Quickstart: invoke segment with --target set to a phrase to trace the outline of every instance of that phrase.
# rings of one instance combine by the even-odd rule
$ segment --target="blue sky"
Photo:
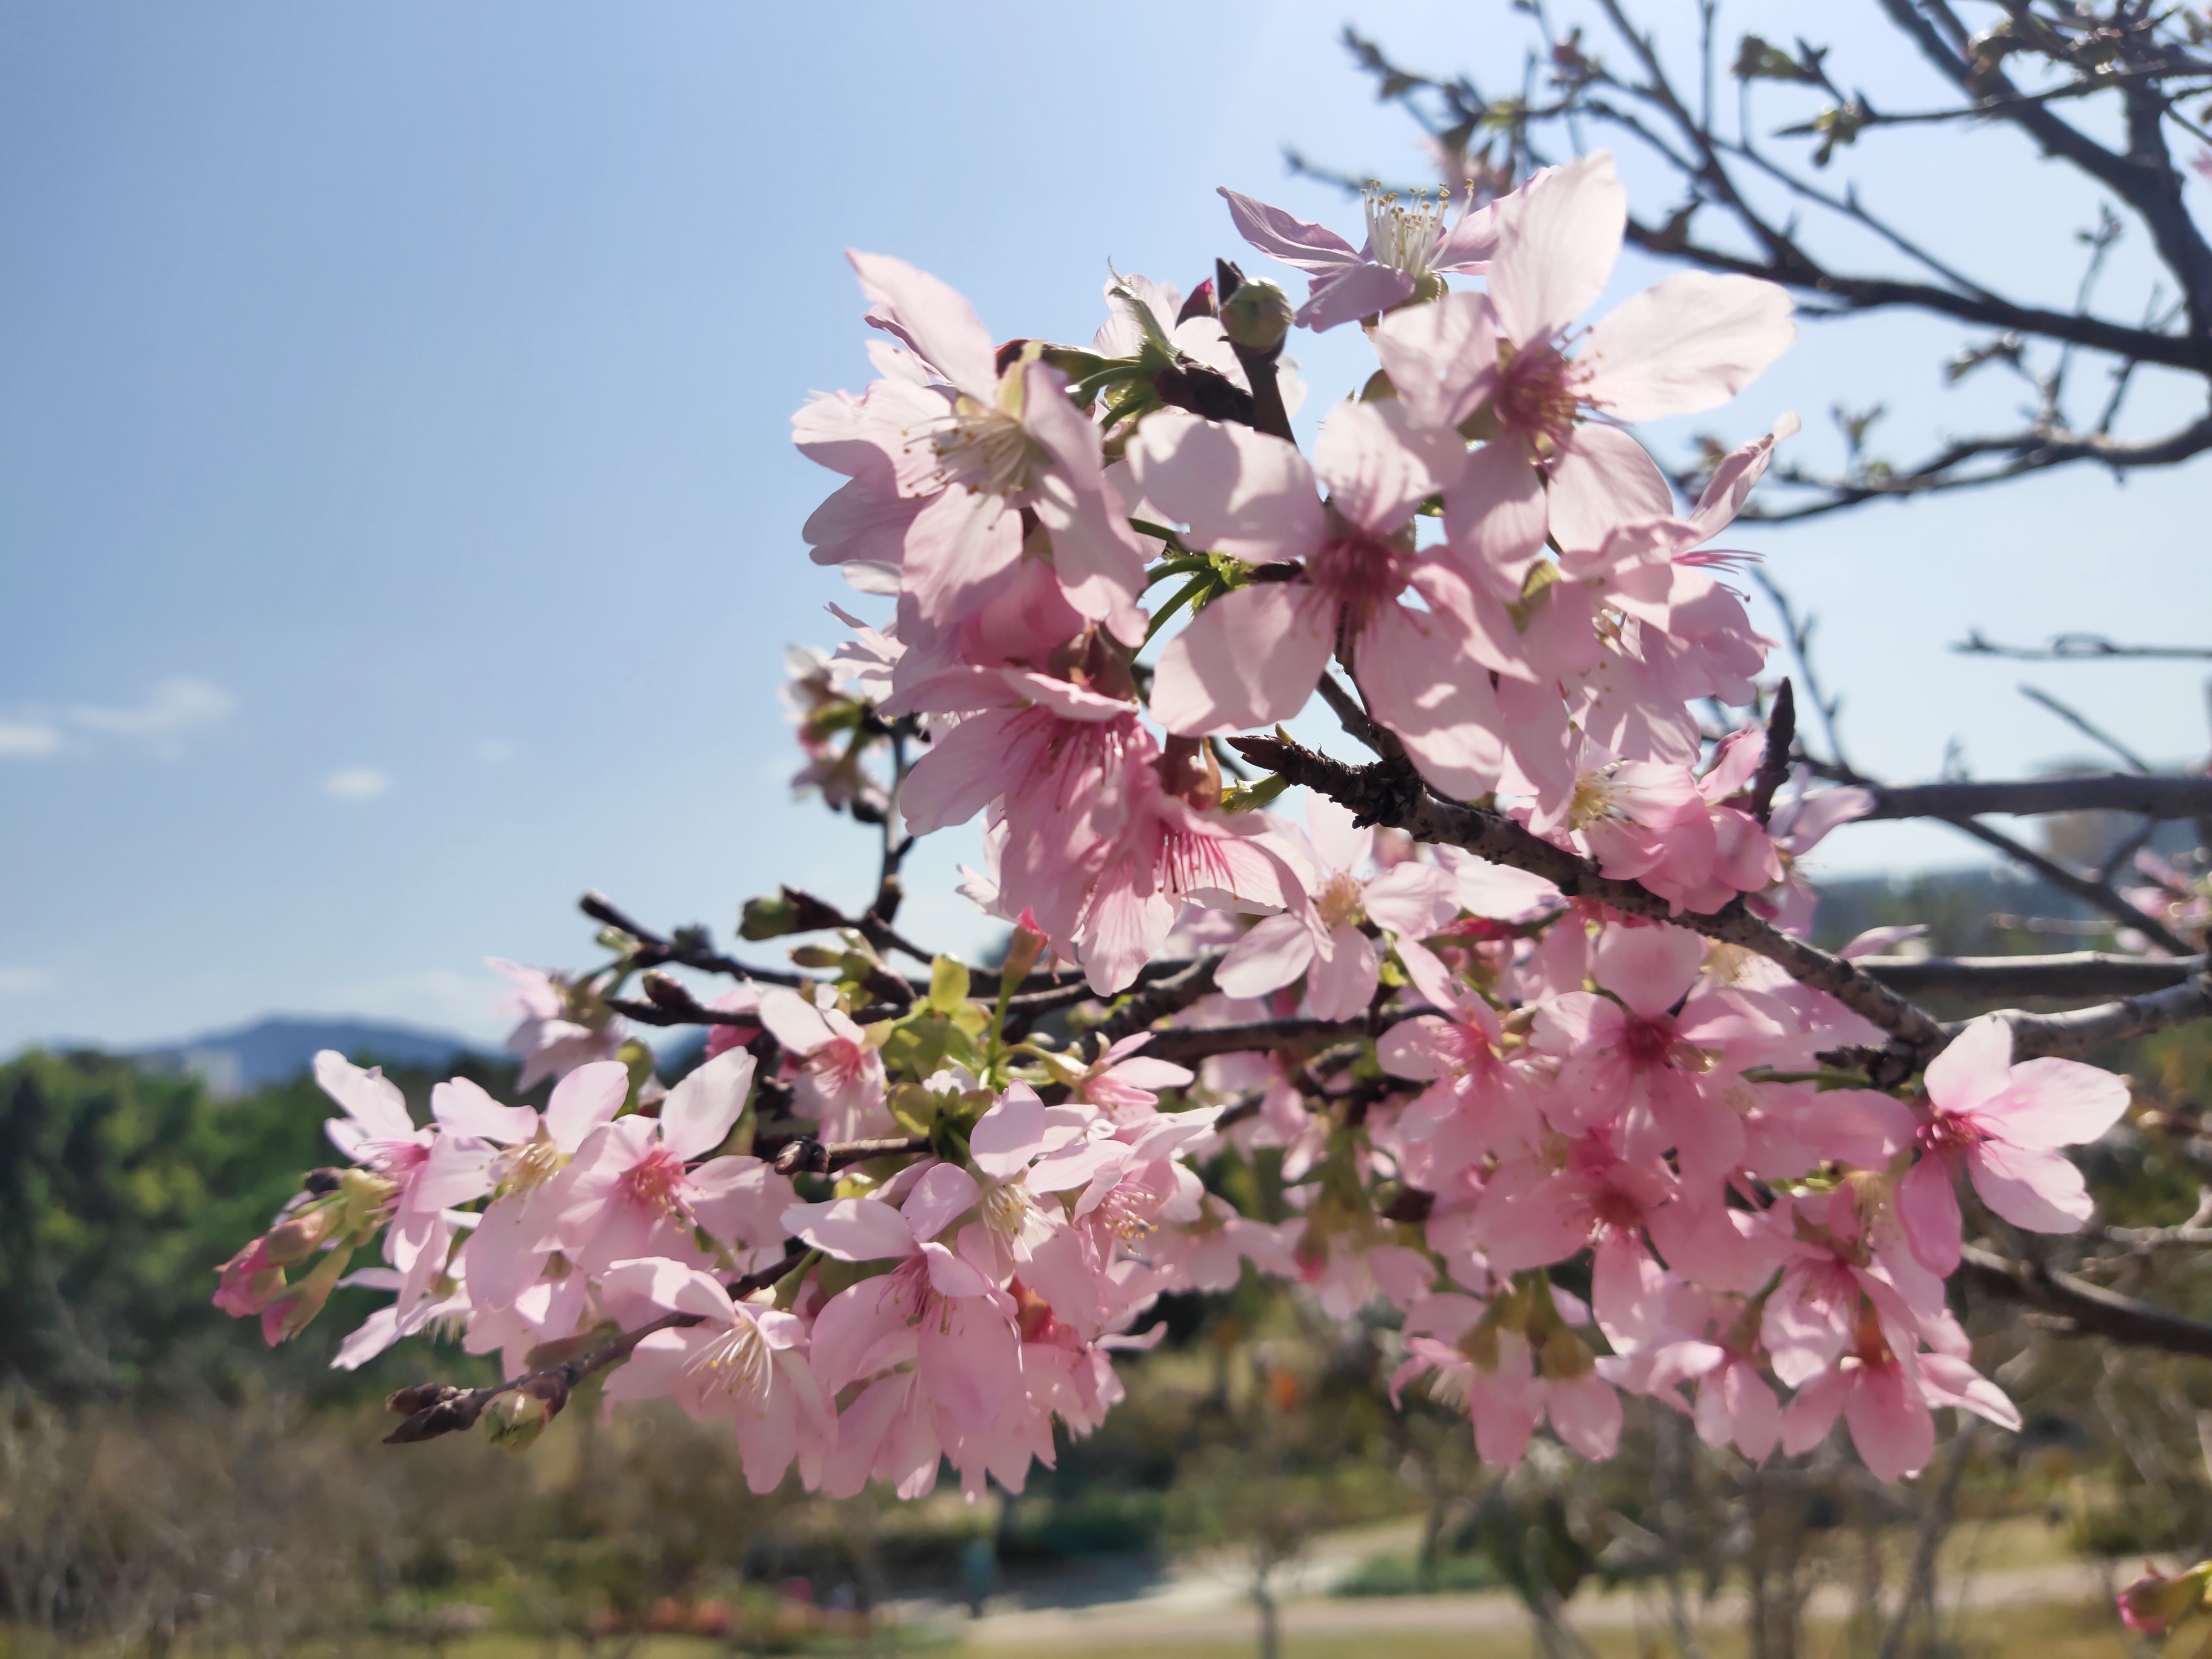
[[[866,834],[788,799],[793,752],[775,695],[786,642],[836,637],[823,605],[851,596],[805,560],[797,528],[832,481],[789,449],[787,417],[807,393],[866,378],[848,244],[900,253],[955,282],[1000,334],[1087,338],[1108,260],[1186,284],[1236,246],[1212,186],[1226,182],[1351,228],[1340,198],[1283,176],[1282,143],[1361,169],[1419,171],[1409,127],[1373,103],[1334,44],[1339,3],[734,7],[725,4],[0,5],[0,1052],[40,1037],[157,1040],[276,1010],[363,1012],[491,1033],[489,952],[556,965],[588,955],[574,894],[598,885],[653,920],[729,925],[739,900],[783,878],[851,899],[866,887]],[[2014,692],[2025,678],[2077,701],[2155,756],[2194,757],[2207,743],[2200,672],[2185,666],[2024,668],[1946,653],[1967,627],[2028,640],[2081,627],[2155,639],[2202,637],[2208,596],[2202,466],[2128,483],[2078,471],[1983,497],[1881,508],[1741,538],[1821,620],[1823,665],[1844,690],[1853,759],[1899,779],[1931,775],[1954,737],[1977,774],[1996,776],[2080,752],[2078,741]],[[1820,453],[1829,404],[1890,401],[1897,441],[2002,417],[2015,394],[1994,381],[1947,392],[1936,371],[1957,331],[1891,321],[1824,326],[1711,426],[1740,439],[1794,407]],[[2069,294],[2089,206],[2051,170],[1977,138],[1992,167],[1982,188],[1871,146],[1838,167],[1886,179],[1900,216],[2039,295]],[[1417,62],[1515,76],[1522,26],[1499,3],[1365,6],[1357,16]],[[985,930],[947,887],[964,835],[916,859],[913,925],[970,948]],[[1848,832],[1831,845],[1835,870],[1972,860],[1933,829]],[[1833,35],[1843,75],[1933,97],[1874,24]],[[1350,330],[1297,345],[1321,404],[1364,370]],[[1802,7],[1737,7],[1729,27],[1802,28]],[[2140,306],[2144,269],[2123,244],[2113,309]],[[1655,274],[1624,261],[1620,293]],[[2182,394],[2149,386],[2147,414]]]

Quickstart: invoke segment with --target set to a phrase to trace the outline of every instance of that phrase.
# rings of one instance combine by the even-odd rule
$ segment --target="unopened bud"
[[[453,1385],[446,1383],[426,1383],[401,1388],[388,1395],[386,1404],[387,1411],[397,1415],[410,1416],[456,1397],[461,1391]]]
[[[281,1267],[291,1267],[307,1261],[331,1232],[340,1206],[326,1205],[304,1212],[271,1227],[266,1237],[268,1261]]]
[[[758,942],[797,932],[797,909],[785,896],[778,895],[751,898],[744,904],[739,927],[740,937],[748,941]]]
[[[483,1414],[486,1434],[492,1444],[520,1453],[532,1444],[566,1403],[568,1390],[556,1376],[533,1377],[520,1388],[494,1401]]]
[[[1292,322],[1296,312],[1285,292],[1273,283],[1260,280],[1243,281],[1221,304],[1218,314],[1224,331],[1232,344],[1244,350],[1267,356],[1279,349]]]
[[[1049,941],[1029,908],[1025,908],[1016,923],[1001,969],[1001,987],[1010,988],[1018,984],[1032,970]]]
[[[2116,1599],[2120,1617],[2129,1628],[2148,1635],[2161,1634],[2202,1604],[2208,1581],[2212,1578],[2212,1563],[2202,1563],[2178,1577],[2169,1577],[2147,1567],[2143,1575],[2118,1592]]]

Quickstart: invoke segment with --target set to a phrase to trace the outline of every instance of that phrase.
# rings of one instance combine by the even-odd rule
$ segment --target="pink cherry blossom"
[[[1439,190],[1433,201],[1418,192],[1408,201],[1373,185],[1364,194],[1368,238],[1358,251],[1336,234],[1224,187],[1220,190],[1238,230],[1253,246],[1309,274],[1310,297],[1295,319],[1299,325],[1319,331],[1441,291],[1440,272],[1480,273],[1497,243],[1491,208],[1479,210],[1449,222],[1449,194]]]
[[[1313,467],[1284,441],[1167,410],[1147,419],[1129,450],[1129,465],[1148,498],[1186,526],[1188,543],[1268,568],[1271,580],[1256,580],[1211,602],[1166,647],[1153,681],[1152,710],[1170,732],[1195,736],[1272,724],[1298,711],[1341,641],[1349,645],[1354,674],[1376,716],[1399,736],[1426,775],[1452,795],[1474,796],[1494,787],[1503,755],[1497,702],[1487,675],[1465,669],[1470,659],[1510,678],[1529,678],[1530,670],[1495,641],[1473,592],[1454,568],[1413,547],[1410,522],[1417,507],[1465,464],[1465,448],[1455,435],[1414,433],[1390,404],[1340,405],[1325,423]],[[1331,489],[1326,507],[1316,495],[1316,474]],[[1296,561],[1295,573],[1271,568]],[[1409,590],[1425,608],[1407,605]]]
[[[2095,1140],[2115,1123],[2130,1103],[2127,1085],[2111,1073],[2063,1059],[2039,1058],[2013,1065],[2011,1026],[2002,1016],[1977,1018],[1929,1065],[1924,1081],[1929,1098],[1927,1115],[1917,1134],[1921,1157],[1898,1185],[1897,1201],[1914,1254],[1936,1273],[1948,1275],[1959,1263],[1961,1218],[1954,1187],[1962,1166],[1984,1203],[2002,1218],[2029,1231],[2059,1233],[2080,1231],[2094,1210],[2080,1171],[2057,1148]]]
[[[1389,933],[1418,939],[1451,919],[1456,913],[1456,884],[1449,872],[1435,866],[1406,861],[1368,877],[1358,873],[1373,857],[1375,837],[1371,828],[1355,827],[1351,811],[1327,797],[1311,794],[1307,807],[1311,842],[1318,856],[1315,890],[1303,908],[1261,921],[1229,951],[1216,972],[1214,982],[1232,997],[1258,997],[1306,977],[1307,999],[1316,1018],[1343,1019],[1366,1010],[1379,984],[1380,958],[1363,925],[1370,922]]]
[[[758,1008],[762,1024],[799,1065],[793,1100],[799,1115],[816,1120],[823,1139],[842,1141],[892,1133],[894,1127],[885,1106],[885,1079],[881,1058],[860,1028],[836,1007],[818,1007],[793,991],[776,987],[761,994]]]
[[[621,1021],[610,1018],[596,1028],[573,1018],[567,987],[552,975],[495,957],[486,964],[508,978],[515,988],[501,1003],[501,1012],[520,1018],[520,1023],[507,1040],[506,1051],[523,1062],[516,1087],[526,1091],[542,1079],[561,1077],[579,1066],[614,1056],[626,1036]]]
[[[695,1419],[725,1419],[732,1422],[749,1488],[757,1495],[773,1492],[795,1460],[806,1486],[817,1486],[835,1435],[835,1411],[806,1358],[807,1334],[804,1322],[790,1313],[733,1298],[714,1276],[671,1261],[655,1258],[614,1262],[602,1276],[607,1291],[635,1298],[666,1313],[696,1316],[698,1324],[653,1332],[641,1340],[605,1386],[605,1397],[612,1401],[673,1396]]]

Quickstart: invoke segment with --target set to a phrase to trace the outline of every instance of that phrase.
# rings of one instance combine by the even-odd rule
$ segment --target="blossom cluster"
[[[1272,1274],[1342,1317],[1387,1305],[1404,1358],[1393,1380],[1462,1407],[1484,1457],[1514,1462],[1540,1425],[1589,1457],[1613,1452],[1628,1393],[1691,1413],[1701,1437],[1755,1461],[1817,1445],[1841,1418],[1868,1467],[1890,1479],[1925,1466],[1943,1407],[2017,1425],[1945,1302],[1961,1252],[1960,1184],[2013,1226],[2063,1233],[2091,1213],[2069,1146],[2099,1138],[2128,1103],[2120,1079],[2065,1060],[2014,1060],[2005,1021],[1977,1020],[1904,1085],[1883,1090],[1828,1058],[1886,1036],[1836,999],[1696,925],[1730,908],[1802,934],[1813,901],[1796,861],[1868,798],[1791,777],[1759,724],[1713,732],[1700,709],[1756,709],[1766,650],[1714,550],[1795,422],[1720,459],[1687,506],[1626,423],[1713,408],[1765,368],[1793,337],[1788,297],[1747,276],[1672,276],[1584,327],[1622,244],[1625,195],[1600,155],[1542,172],[1487,204],[1370,197],[1365,246],[1224,191],[1245,238],[1311,279],[1304,306],[1228,264],[1191,294],[1116,273],[1087,347],[995,338],[957,292],[896,258],[854,253],[878,379],[799,412],[799,447],[846,479],[805,524],[812,556],[890,613],[793,664],[808,787],[894,839],[983,818],[986,863],[963,890],[1012,931],[995,988],[940,957],[924,982],[893,972],[890,932],[764,906],[747,936],[817,930],[795,986],[745,981],[709,1005],[707,1059],[665,1089],[612,1008],[641,950],[617,931],[610,967],[574,981],[515,969],[522,1085],[556,1079],[542,1110],[447,1082],[418,1127],[392,1082],[326,1054],[317,1066],[344,1157],[224,1270],[218,1303],[289,1337],[344,1282],[392,1292],[340,1352],[354,1366],[406,1334],[445,1331],[520,1380],[583,1356],[608,1359],[607,1401],[663,1397],[732,1427],[751,1486],[920,1494],[950,1465],[965,1491],[1012,1490],[1119,1398],[1114,1353],[1158,1340],[1157,1298]],[[1490,804],[1672,918],[1569,900],[1545,878],[1364,823],[1325,795],[1278,811],[1279,782],[1225,779],[1220,739],[1294,719],[1319,694],[1437,800]],[[1378,366],[1298,447],[1282,346],[1291,326],[1360,328]],[[1217,1172],[1263,1157],[1279,1164],[1280,1206],[1242,1213]],[[1081,975],[1065,1031],[1024,1012],[1052,961]],[[550,1413],[545,1390],[511,1394],[495,1421],[520,1438]],[[1152,1009],[1141,983],[1170,962],[1192,991]]]

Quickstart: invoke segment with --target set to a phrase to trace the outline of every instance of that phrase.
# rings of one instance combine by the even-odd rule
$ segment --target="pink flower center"
[[[1674,1022],[1668,1017],[1647,1018],[1630,1016],[1620,1040],[1620,1052],[1637,1071],[1656,1070],[1670,1063],[1677,1040]]]
[[[1320,921],[1329,930],[1347,923],[1356,926],[1365,920],[1364,907],[1364,890],[1360,883],[1351,875],[1340,872],[1332,878],[1315,902]]]
[[[1133,1242],[1154,1231],[1156,1224],[1152,1214],[1154,1206],[1154,1194],[1140,1183],[1126,1176],[1102,1199],[1091,1215],[1095,1223],[1127,1242]]]
[[[1381,607],[1395,599],[1406,586],[1407,556],[1401,549],[1346,526],[1346,533],[1325,544],[1306,562],[1305,579],[1317,590],[1341,608],[1347,626],[1354,634],[1364,628]]]
[[[1985,1131],[1969,1116],[1938,1110],[1915,1131],[1916,1144],[1923,1154],[1938,1156],[1969,1151],[1989,1138]]]
[[[1564,444],[1587,405],[1581,389],[1589,379],[1589,370],[1550,344],[1516,350],[1510,343],[1500,343],[1499,382],[1493,404],[1501,423],[1525,437],[1540,459],[1547,459]]]
[[[625,1198],[640,1207],[654,1212],[672,1212],[678,1208],[677,1197],[687,1181],[684,1161],[665,1147],[657,1145],[623,1177],[621,1187]]]
[[[849,1087],[860,1079],[866,1069],[870,1053],[864,1045],[842,1038],[836,1038],[814,1051],[808,1060],[805,1068],[832,1090],[841,1091]]]

